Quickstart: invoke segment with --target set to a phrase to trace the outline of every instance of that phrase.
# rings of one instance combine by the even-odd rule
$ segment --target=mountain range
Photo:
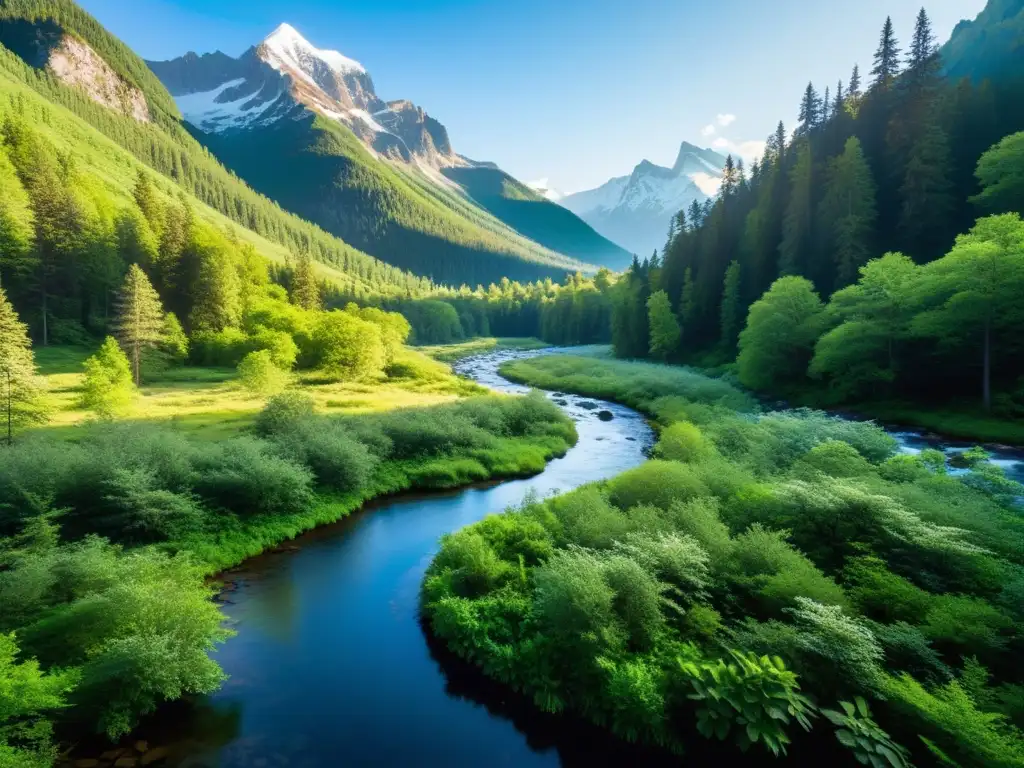
[[[260,191],[354,245],[389,262],[446,283],[484,283],[502,278],[529,279],[604,266],[622,269],[630,255],[574,216],[531,190],[491,163],[473,161],[455,152],[445,126],[409,100],[381,100],[366,67],[338,52],[318,49],[288,24],[283,24],[236,59],[219,52],[200,55],[191,52],[175,60],[146,63],[167,88],[194,136],[239,176]]]
[[[599,187],[558,198],[559,204],[576,214],[600,234],[639,255],[646,256],[664,246],[672,217],[695,201],[702,203],[717,192],[726,158],[711,149],[703,149],[683,141],[673,167],[667,168],[643,159],[630,175],[613,178]]]

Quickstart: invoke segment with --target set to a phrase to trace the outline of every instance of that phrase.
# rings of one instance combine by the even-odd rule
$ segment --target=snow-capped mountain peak
[[[641,161],[628,176],[614,178],[597,188],[569,195],[560,200],[560,204],[575,213],[605,237],[638,254],[647,254],[663,245],[671,218],[694,201],[701,202],[717,194],[726,158],[711,149],[703,149],[687,142],[682,142],[676,161],[670,169],[645,160]]]
[[[358,62],[332,50],[320,50],[307,41],[295,28],[286,23],[282,23],[263,41],[266,51],[265,61],[279,71],[297,70],[311,76],[314,61],[322,62],[340,76],[354,73],[365,74],[367,70]]]
[[[148,62],[153,70],[175,98],[185,119],[206,133],[229,134],[264,128],[288,119],[301,120],[314,113],[346,125],[375,155],[436,169],[467,164],[452,150],[446,128],[408,100],[383,101],[377,94],[369,73],[360,63],[336,51],[317,48],[286,22],[237,59],[219,53],[200,56],[189,54],[168,62]]]

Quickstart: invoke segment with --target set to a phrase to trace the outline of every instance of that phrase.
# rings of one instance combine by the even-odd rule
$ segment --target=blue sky
[[[475,159],[494,161],[523,181],[548,177],[552,186],[569,193],[599,185],[612,176],[628,174],[641,159],[670,165],[682,140],[751,154],[780,118],[791,122],[808,79],[822,88],[848,76],[854,62],[867,72],[884,17],[891,13],[901,43],[908,41],[922,0],[774,0],[499,0],[130,0],[79,0],[83,6],[145,58],[161,59],[218,49],[236,56],[286,20],[318,47],[338,50],[366,65],[382,99],[410,98],[447,126],[456,150]],[[938,37],[944,41],[958,20],[976,16],[986,0],[932,0],[927,6]]]

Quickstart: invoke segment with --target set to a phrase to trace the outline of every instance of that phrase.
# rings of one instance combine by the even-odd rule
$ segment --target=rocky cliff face
[[[50,53],[46,66],[56,77],[68,85],[80,88],[86,92],[92,100],[141,122],[151,122],[150,113],[144,96],[141,91],[122,80],[95,51],[83,42],[69,35],[64,35]]]
[[[47,70],[67,85],[81,89],[94,101],[141,122],[150,122],[151,116],[144,94],[136,87],[117,74],[100,55],[81,39],[65,31],[53,21],[43,20],[33,23],[17,19],[9,19],[0,23],[0,42],[33,67]]]
[[[226,134],[250,130],[289,118],[299,118],[312,112],[345,124],[372,151],[390,159],[441,168],[465,165],[466,161],[454,153],[445,127],[407,99],[385,102],[377,95],[371,76],[361,64],[335,51],[318,50],[289,25],[283,24],[264,40],[236,59],[219,52],[200,56],[192,52],[172,61],[148,63],[174,97],[185,119],[207,133]]]

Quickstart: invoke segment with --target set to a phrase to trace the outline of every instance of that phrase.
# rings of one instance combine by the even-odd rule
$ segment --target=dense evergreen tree
[[[42,384],[37,372],[26,327],[19,319],[0,285],[0,412],[3,422],[2,426],[8,446],[12,443],[14,431],[18,428],[45,420],[47,411],[43,396]]]
[[[882,30],[878,47],[874,55],[874,65],[871,73],[874,78],[873,87],[888,88],[893,84],[900,71],[900,58],[901,52],[896,38],[894,26],[891,17],[888,17]]]
[[[721,305],[721,344],[724,352],[731,356],[735,354],[738,336],[743,324],[741,282],[741,267],[738,261],[732,261],[725,275]]]
[[[134,263],[129,269],[117,299],[114,327],[117,339],[130,357],[134,381],[137,386],[141,383],[141,373],[142,359],[144,352],[160,343],[163,338],[164,326],[163,312],[159,297],[143,271]]]
[[[819,288],[825,290],[850,284],[855,279],[858,269],[872,256],[876,221],[874,180],[857,137],[850,137],[842,154],[830,161],[824,190],[819,209],[820,224],[823,240],[823,253],[832,253],[834,262],[831,271],[833,279],[820,281]]]
[[[129,407],[136,391],[130,362],[114,337],[108,337],[97,352],[85,361],[84,368],[85,373],[81,400],[82,406],[94,412],[103,419],[110,419],[121,414]]]
[[[290,298],[294,304],[308,310],[316,310],[322,306],[320,292],[313,269],[311,260],[308,253],[303,252],[296,258],[291,280]]]

